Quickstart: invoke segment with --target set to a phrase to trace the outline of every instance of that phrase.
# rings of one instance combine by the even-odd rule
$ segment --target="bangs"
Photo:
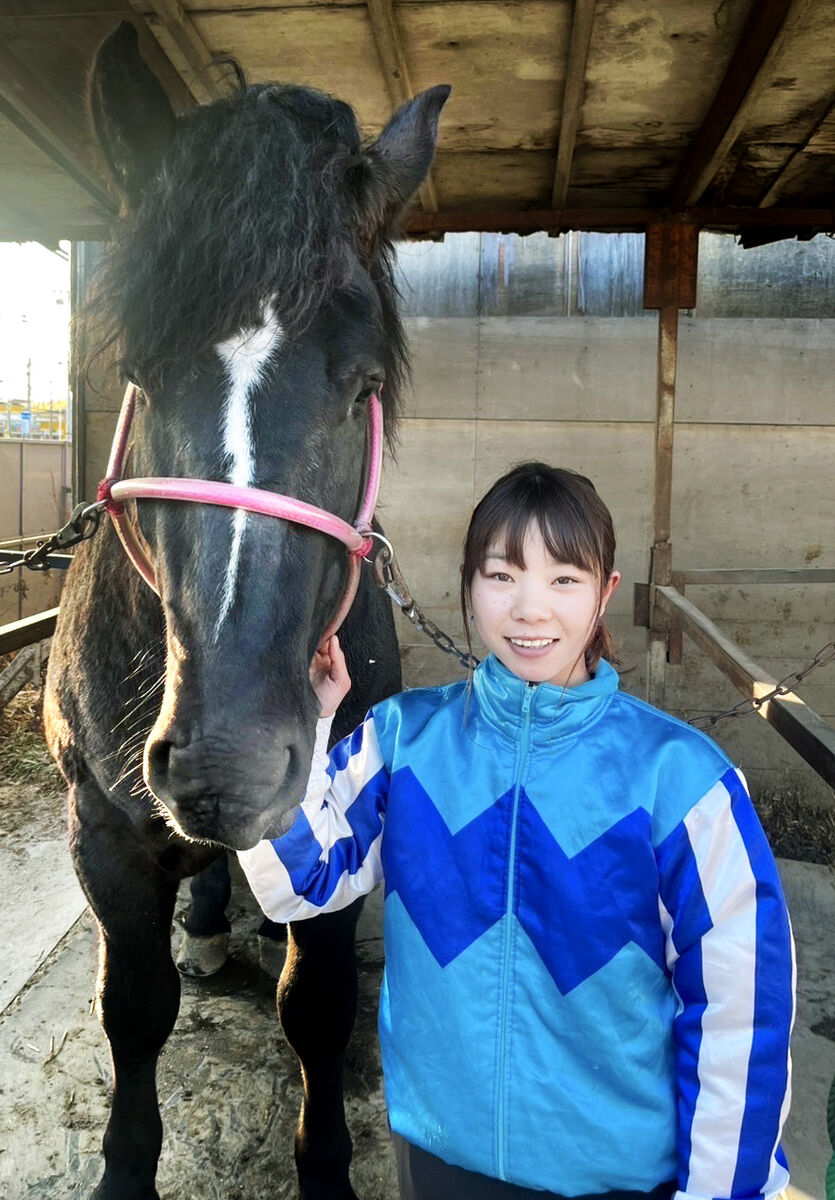
[[[521,480],[512,497],[496,497],[497,503],[486,505],[473,531],[470,563],[477,570],[482,570],[491,551],[498,551],[511,564],[520,569],[525,569],[524,543],[531,526],[537,528],[550,555],[557,562],[573,565],[598,577],[604,573],[607,556],[599,521],[594,521],[589,511],[588,498],[578,496],[573,489],[555,486],[552,479],[548,488],[538,486],[539,481],[535,477]],[[589,482],[591,493],[597,495]]]

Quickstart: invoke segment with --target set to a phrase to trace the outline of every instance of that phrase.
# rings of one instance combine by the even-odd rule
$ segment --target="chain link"
[[[477,657],[460,649],[450,637],[425,615],[414,600],[398,565],[390,542],[379,533],[373,532],[372,536],[382,544],[372,562],[376,582],[390,597],[416,629],[431,639],[438,649],[454,657],[465,670],[472,670],[480,663]]]
[[[772,690],[763,696],[744,699],[730,709],[720,713],[700,716],[690,719],[687,723],[694,726],[704,725],[711,728],[721,720],[729,718],[739,718],[758,711],[774,698],[789,694],[813,671],[831,661],[835,656],[835,642],[830,642],[821,648],[806,667],[798,671],[791,673],[778,682]]]

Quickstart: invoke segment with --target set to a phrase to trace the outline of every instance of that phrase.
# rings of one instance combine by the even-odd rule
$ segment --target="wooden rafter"
[[[365,0],[373,34],[386,84],[392,104],[396,108],[411,99],[415,95],[403,49],[400,31],[392,0]],[[420,202],[425,213],[438,213],[438,205],[436,189],[431,171],[419,190]]]
[[[665,214],[661,208],[624,208],[570,208],[550,210],[535,210],[463,211],[434,214],[412,213],[403,223],[404,233],[416,237],[438,235],[455,232],[494,232],[528,234],[540,231],[556,233],[569,230],[623,231],[642,230]],[[682,219],[701,228],[734,231],[754,227],[798,229],[835,232],[835,208],[793,209],[771,208],[695,207],[680,215]]]
[[[759,201],[759,207],[766,208],[773,206],[778,199],[792,173],[793,166],[797,163],[819,131],[835,111],[835,95],[828,100],[825,110],[820,117],[814,124],[803,144],[795,149],[782,166]]]
[[[770,78],[772,69],[783,45],[790,23],[788,19],[797,20],[813,0],[755,0],[737,49],[690,151],[674,182],[671,195],[671,207],[680,209],[697,203],[715,177],[742,129],[751,110]]]
[[[90,144],[81,125],[17,56],[5,47],[0,46],[0,112],[21,132],[80,186],[101,208],[106,215],[114,212],[116,205],[97,173],[90,157]]]
[[[18,214],[11,211],[8,205],[3,203],[4,212],[0,219],[0,241],[37,241],[50,248],[55,249],[61,240],[78,241],[100,241],[106,238],[113,217],[103,215],[100,224],[80,224],[72,220],[68,221],[58,216],[52,219],[35,219],[29,214]]]
[[[557,161],[551,200],[552,208],[562,208],[567,196],[584,91],[586,70],[593,25],[595,0],[575,0],[566,73],[557,155]]]
[[[133,7],[142,15],[162,48],[184,81],[191,95],[200,103],[206,103],[228,94],[229,90],[222,67],[215,63],[213,56],[193,22],[177,0],[130,0]]]

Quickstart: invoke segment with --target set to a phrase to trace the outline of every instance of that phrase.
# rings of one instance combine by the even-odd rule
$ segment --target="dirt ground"
[[[84,1200],[100,1173],[100,1140],[108,1106],[109,1060],[106,1042],[91,1011],[95,969],[95,926],[73,877],[63,838],[62,796],[50,774],[11,778],[0,761],[0,866],[7,903],[0,921],[0,1199]],[[234,930],[230,962],[215,978],[184,981],[180,1017],[161,1059],[158,1084],[166,1136],[159,1174],[159,1194],[168,1200],[296,1200],[292,1137],[301,1097],[297,1066],[278,1026],[274,1008],[275,984],[259,968],[255,935],[258,919],[255,906],[236,868],[231,914]],[[824,1176],[831,1152],[825,1129],[826,1097],[835,1072],[835,876],[828,866],[780,860],[798,947],[800,1004],[794,1042],[794,1103],[785,1139],[793,1171],[792,1200],[824,1200]],[[355,1147],[352,1179],[360,1200],[396,1200],[394,1170],[387,1137],[375,1023],[382,959],[379,891],[367,906],[359,928],[360,997],[358,1018],[346,1065],[346,1109]],[[43,758],[35,740],[27,751],[31,763]]]
[[[296,1194],[291,1142],[301,1096],[296,1060],[283,1038],[275,1014],[275,984],[258,966],[255,932],[259,918],[242,881],[238,878],[230,912],[235,930],[230,961],[217,976],[199,981],[184,979],[179,1020],[160,1061],[159,1096],[166,1131],[159,1173],[160,1195],[194,1200],[291,1200]],[[95,934],[93,918],[85,911],[0,1018],[0,1195],[6,1200],[40,1197],[62,1200],[87,1198],[102,1169],[98,1150],[109,1104],[110,1071],[107,1044],[91,1011],[95,968]],[[395,1200],[396,1188],[387,1137],[375,1021],[382,961],[376,910],[364,919],[359,938],[360,988],[359,1013],[346,1065],[346,1108],[355,1146],[354,1185],[362,1200]]]

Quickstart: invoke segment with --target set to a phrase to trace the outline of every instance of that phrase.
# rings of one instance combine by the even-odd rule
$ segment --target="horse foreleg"
[[[163,1137],[156,1090],[156,1064],[160,1051],[174,1025],[179,1005],[180,981],[170,953],[170,930],[179,877],[161,869],[148,847],[126,817],[90,781],[71,789],[69,811],[71,847],[77,873],[100,926],[100,955],[97,994],[99,1016],[110,1044],[113,1067],[112,1107],[103,1142],[105,1165],[104,1176],[93,1194],[94,1200],[158,1200],[154,1179]]]
[[[213,975],[222,968],[228,957],[231,927],[225,912],[231,893],[228,859],[226,853],[221,852],[215,861],[193,877],[190,883],[190,903],[183,925],[185,931],[176,956],[176,966],[182,974],[197,977]]]
[[[349,1179],[352,1145],[345,1121],[343,1097],[343,1059],[357,1009],[357,979],[354,938],[362,900],[340,912],[289,925],[287,956],[277,992],[278,1013],[285,1033],[300,1062],[304,1097],[294,1146],[302,1200],[357,1200]]]

